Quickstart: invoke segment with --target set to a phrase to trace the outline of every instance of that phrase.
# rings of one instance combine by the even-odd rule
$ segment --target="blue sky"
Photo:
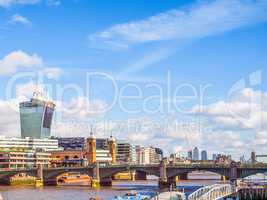
[[[114,93],[110,80],[101,77],[94,80],[91,99],[87,99],[85,81],[87,72],[105,73],[113,77],[120,91],[127,86],[124,95],[136,95],[141,91],[143,97],[123,100],[123,105],[129,110],[137,109],[141,111],[136,113],[124,112],[118,100],[111,110],[101,114],[87,113],[82,109],[70,116],[71,121],[65,120],[64,113],[58,105],[58,116],[55,120],[55,135],[67,135],[88,134],[88,124],[95,122],[99,136],[105,136],[112,132],[118,136],[136,143],[160,145],[169,152],[178,151],[185,151],[196,145],[211,152],[221,151],[238,155],[246,154],[253,149],[262,153],[267,143],[267,131],[265,127],[267,109],[264,103],[258,111],[258,102],[253,104],[257,109],[250,112],[251,116],[239,119],[224,113],[228,104],[234,104],[234,113],[243,114],[247,96],[252,98],[260,94],[260,99],[265,100],[266,92],[267,58],[267,0],[202,0],[193,1],[169,0],[112,1],[78,0],[0,0],[0,96],[2,107],[12,100],[6,96],[8,81],[15,75],[29,71],[41,72],[47,76],[43,83],[52,87],[53,92],[46,88],[56,102],[68,104],[79,101],[82,106],[92,107],[97,110],[111,104]],[[26,78],[18,80],[13,88],[17,93],[12,99],[28,96],[35,79]],[[203,105],[206,109],[200,112],[195,108],[200,102],[199,98],[190,99],[182,98],[177,100],[168,95],[168,90],[173,95],[180,86],[179,96],[192,96],[194,87],[199,97],[200,88],[206,86]],[[0,135],[19,135],[19,125],[14,125],[19,116],[15,114],[8,124],[5,119],[0,120]],[[118,130],[117,123],[128,122],[130,119],[138,122],[149,122],[149,131],[146,127],[136,130]],[[55,89],[58,84],[62,87],[72,83],[82,89],[83,95],[68,91],[60,100]],[[228,99],[230,89],[240,80],[246,81],[246,85],[238,89],[235,100]],[[197,126],[193,130],[175,129],[173,123],[174,121],[181,125],[191,123]],[[249,83],[249,76],[255,72],[261,75],[260,83],[254,84]],[[164,93],[161,99],[148,99],[159,92],[158,87],[148,85],[152,83],[157,84]],[[234,144],[211,144],[216,138],[219,142],[223,138],[228,138]],[[159,124],[170,118],[171,122],[163,125],[163,129],[151,127],[151,123]],[[186,109],[187,113],[179,112],[173,105],[167,110],[168,103],[175,103],[181,108]],[[145,112],[142,106],[147,99],[146,106],[156,112],[152,113]],[[70,130],[69,126],[73,126],[73,121],[77,124],[83,123],[78,132],[74,127]],[[112,123],[112,127],[104,128],[103,122]],[[168,73],[172,79],[169,88],[167,80]],[[156,110],[160,104],[164,107],[160,112]],[[254,121],[261,121],[261,127]],[[252,140],[250,147],[245,144]],[[259,114],[264,117],[258,119]],[[233,152],[238,148],[239,152]],[[8,111],[4,108],[3,113]]]

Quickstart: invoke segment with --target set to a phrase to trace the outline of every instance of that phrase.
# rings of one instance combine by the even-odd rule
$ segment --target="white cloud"
[[[194,113],[203,116],[213,123],[213,126],[217,126],[218,128],[227,129],[236,129],[243,130],[248,129],[256,130],[267,129],[267,93],[262,92],[253,90],[249,88],[246,88],[236,93],[233,98],[231,98],[227,101],[220,101],[207,106],[202,107],[196,106],[193,108],[192,113]]]
[[[91,47],[99,48],[123,49],[134,45],[149,42],[164,41],[175,40],[180,41],[196,39],[214,35],[267,20],[267,4],[266,0],[217,0],[212,1],[205,1],[184,9],[171,10],[151,17],[147,19],[122,24],[118,24],[111,27],[104,31],[89,35],[89,42]]]
[[[27,99],[31,98],[34,92],[37,91],[41,92],[45,94],[45,89],[43,85],[32,83],[34,82],[27,82],[29,83],[22,84],[18,84],[16,87],[16,98],[21,99]]]
[[[242,137],[240,133],[233,131],[214,131],[213,133],[205,134],[203,134],[202,139],[202,146],[209,151],[214,152],[218,152],[227,154],[231,154],[238,157],[238,155],[240,156],[244,154],[250,152],[245,150],[247,150],[247,140]],[[248,147],[251,148],[251,147],[252,146]]]
[[[0,135],[11,136],[18,136],[20,132],[20,125],[19,112],[15,110],[13,106],[9,104],[11,103],[7,101],[0,100],[0,111],[1,115],[0,120]]]
[[[195,106],[192,113],[199,117],[203,117],[205,121],[205,127],[210,127],[208,132],[204,129],[201,136],[201,145],[212,151],[222,151],[234,154],[236,157],[249,152],[255,150],[259,153],[263,153],[267,150],[266,146],[267,136],[267,93],[261,91],[257,91],[250,88],[245,88],[245,89],[238,91],[230,97],[229,97],[227,101],[219,101],[201,108],[199,106]]]
[[[16,14],[14,15],[13,15],[10,21],[10,23],[14,24],[18,24],[29,25],[27,26],[31,25],[31,22],[25,17],[21,15],[17,14]]]
[[[56,67],[51,67],[47,68],[45,68],[39,72],[43,74],[49,79],[53,79],[55,80],[59,79],[60,75],[62,74],[62,70],[60,68]]]
[[[32,54],[32,55],[20,50],[18,50],[12,52],[0,59],[0,75],[10,75],[20,71],[28,69],[39,73],[39,75],[47,78],[50,79],[58,80],[61,74],[62,74],[62,70],[60,68],[56,67],[45,67],[45,64],[40,56],[36,54]]]
[[[0,0],[0,7],[7,7],[18,4],[25,5],[31,5],[36,4],[40,2],[40,0]]]
[[[45,2],[48,6],[57,6],[61,5],[61,1],[59,0],[0,0],[0,7],[8,8],[8,7],[16,5],[33,5],[37,4],[41,2]]]
[[[71,99],[72,100],[66,102],[64,101],[58,102],[58,108],[57,108],[62,114],[61,118],[66,120],[81,121],[88,121],[90,118],[102,116],[104,115],[106,111],[107,105],[104,101],[100,100],[90,100],[86,97],[78,96],[80,97],[75,97]]]
[[[0,58],[0,74],[3,75],[15,73],[19,68],[29,68],[41,66],[43,63],[42,58],[35,54],[30,55],[20,50],[18,50],[10,53],[2,58],[1,60]]]

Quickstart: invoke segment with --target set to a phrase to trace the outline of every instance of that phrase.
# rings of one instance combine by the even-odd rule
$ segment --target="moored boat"
[[[129,192],[122,196],[117,196],[114,198],[112,199],[115,200],[148,200],[152,197],[151,196],[138,193],[134,192]]]
[[[91,181],[91,178],[87,175],[82,175],[78,173],[69,173],[63,176],[58,179],[58,184],[61,185],[90,185]]]

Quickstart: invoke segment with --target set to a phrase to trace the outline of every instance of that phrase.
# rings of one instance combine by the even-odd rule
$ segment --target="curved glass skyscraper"
[[[51,133],[51,128],[53,115],[55,107],[55,104],[51,101],[50,101],[43,97],[42,93],[37,93],[35,92],[31,100],[20,103],[20,115],[21,133],[21,137],[23,138],[27,137],[40,139],[45,138],[49,138]]]

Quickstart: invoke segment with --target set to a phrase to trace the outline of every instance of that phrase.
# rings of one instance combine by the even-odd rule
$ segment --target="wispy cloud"
[[[57,6],[61,4],[61,1],[59,0],[0,0],[0,7],[8,8],[8,7],[16,5],[33,5],[37,4],[41,2],[45,2],[48,6]]]
[[[47,4],[50,6],[57,6],[61,5],[61,1],[59,0],[47,0]]]
[[[191,7],[171,10],[148,18],[143,20],[120,24],[115,25],[103,31],[89,35],[89,45],[94,48],[115,49],[123,49],[131,47],[138,44],[172,40],[192,40],[214,35],[257,23],[262,22],[267,20],[267,0],[215,0],[213,1],[206,1],[189,6]]]
[[[0,0],[0,7],[9,7],[13,5],[19,4],[24,5],[31,5],[36,4],[40,2],[40,0]]]
[[[158,49],[154,51],[147,54],[136,62],[132,64],[124,71],[123,71],[121,75],[126,74],[133,74],[137,72],[141,71],[148,66],[150,66],[159,62],[163,59],[172,54],[174,50],[173,48],[161,48],[163,49]]]
[[[27,25],[27,26],[31,25],[31,22],[25,17],[21,15],[17,14],[16,14],[14,15],[13,15],[10,21],[10,23],[15,24],[20,24]]]

